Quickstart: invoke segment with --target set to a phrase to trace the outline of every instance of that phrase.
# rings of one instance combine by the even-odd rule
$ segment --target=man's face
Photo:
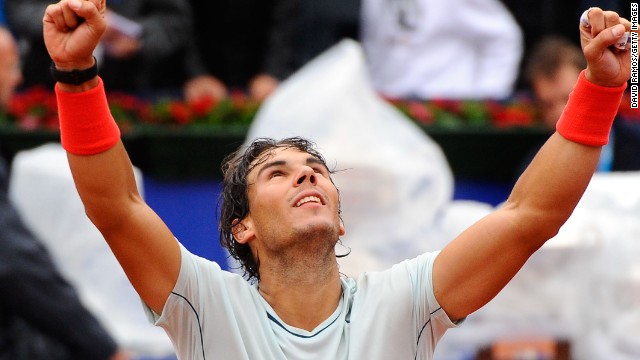
[[[580,73],[580,70],[569,64],[562,66],[553,77],[549,78],[541,76],[534,79],[532,84],[534,92],[540,105],[542,119],[545,125],[554,130],[555,126],[568,100],[569,95],[576,83]]]
[[[12,40],[6,42],[4,46],[0,46],[0,107],[7,107],[11,98],[13,95],[17,86],[22,82],[22,75],[20,65],[20,61],[17,47]],[[4,39],[0,40],[0,41],[4,41]]]
[[[242,243],[249,243],[255,254],[259,253],[261,261],[270,256],[305,252],[314,254],[334,256],[334,247],[339,236],[344,234],[344,228],[339,217],[339,199],[337,189],[331,181],[329,172],[325,165],[314,156],[296,149],[281,147],[265,153],[266,158],[249,173],[247,179],[248,186],[249,212],[235,232],[236,239]]]

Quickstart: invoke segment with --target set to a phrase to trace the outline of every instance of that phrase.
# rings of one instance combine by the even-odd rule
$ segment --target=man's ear
[[[241,221],[238,219],[234,219],[232,222],[232,233],[236,242],[243,244],[248,242],[252,235],[252,231],[250,229],[247,225],[248,221],[244,221],[247,219]]]
[[[346,231],[343,220],[340,217],[339,234],[341,236],[343,236],[346,232]]]

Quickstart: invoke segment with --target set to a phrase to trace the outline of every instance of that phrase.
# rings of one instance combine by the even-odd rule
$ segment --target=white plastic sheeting
[[[139,298],[102,236],[92,223],[88,220],[73,181],[65,152],[59,144],[46,144],[35,149],[19,152],[13,160],[10,175],[9,196],[26,224],[47,247],[62,273],[76,288],[83,303],[99,320],[119,344],[135,356],[162,357],[174,354],[171,343],[163,330],[148,323]],[[142,187],[142,173],[135,169],[138,186]]]

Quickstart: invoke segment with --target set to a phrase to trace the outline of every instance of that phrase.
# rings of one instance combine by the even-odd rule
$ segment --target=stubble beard
[[[277,262],[280,266],[281,270],[286,272],[289,277],[295,273],[301,276],[309,275],[316,276],[322,276],[323,271],[330,271],[334,265],[337,266],[337,261],[335,255],[335,246],[338,240],[339,234],[339,229],[335,225],[327,224],[315,224],[301,228],[293,229],[288,235],[290,238],[278,253]]]

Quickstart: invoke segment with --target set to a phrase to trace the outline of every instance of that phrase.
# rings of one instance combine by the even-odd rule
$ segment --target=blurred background
[[[110,105],[137,173],[139,186],[148,202],[190,251],[228,267],[227,256],[219,245],[216,219],[222,158],[253,137],[307,134],[339,167],[353,170],[336,181],[342,188],[348,235],[345,242],[354,250],[349,270],[384,268],[401,259],[444,246],[457,233],[504,201],[520,173],[551,132],[579,72],[583,69],[577,26],[581,12],[592,6],[615,10],[629,19],[630,3],[625,0],[514,1],[508,0],[329,0],[321,2],[305,0],[108,0],[108,29],[95,55],[108,92]],[[501,295],[444,338],[435,359],[640,359],[640,291],[640,241],[636,218],[639,211],[640,113],[631,107],[628,94],[623,99],[608,146],[604,149],[596,179],[566,229],[531,261]],[[91,346],[108,349],[96,354],[58,358],[173,359],[171,346],[162,332],[147,323],[138,300],[108,250],[84,216],[59,145],[56,103],[49,71],[50,61],[42,40],[42,15],[50,0],[1,0],[0,21],[0,154],[7,165],[7,206],[52,263],[51,273],[67,282],[79,298],[78,311],[88,311],[105,334]],[[374,235],[364,230],[375,216],[402,212],[422,211],[423,225],[412,230],[428,238],[419,247],[402,240],[414,237],[380,221],[385,238],[366,248],[358,238],[369,239]],[[33,321],[20,308],[0,303],[0,359],[39,359],[38,355],[11,353],[16,320]],[[43,346],[79,348],[74,341],[56,338],[75,322],[38,325],[34,320],[32,331],[44,336]],[[0,271],[3,292],[14,291],[16,273]],[[376,204],[362,207],[363,189],[376,194]],[[26,254],[17,250],[6,262],[20,263]]]

